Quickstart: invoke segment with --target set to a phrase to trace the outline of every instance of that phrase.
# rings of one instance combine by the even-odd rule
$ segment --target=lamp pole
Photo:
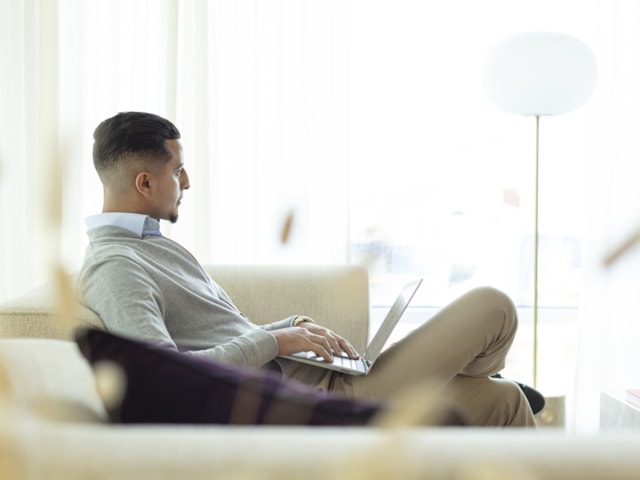
[[[539,135],[540,115],[536,115],[536,139],[535,178],[535,196],[534,217],[535,221],[534,234],[534,283],[533,306],[533,387],[537,387],[538,339],[538,266],[539,244],[539,155]]]
[[[497,44],[488,53],[483,70],[484,87],[489,97],[500,109],[513,114],[536,117],[535,211],[534,252],[533,337],[533,386],[537,387],[538,365],[538,311],[539,201],[539,138],[540,116],[564,114],[576,109],[586,102],[595,88],[597,69],[594,53],[581,41],[568,35],[552,32],[527,32],[510,36]]]

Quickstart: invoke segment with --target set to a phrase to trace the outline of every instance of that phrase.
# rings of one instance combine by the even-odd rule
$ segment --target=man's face
[[[179,140],[167,140],[166,145],[168,150],[171,154],[171,159],[159,170],[155,174],[155,187],[152,198],[152,211],[151,216],[158,219],[168,220],[175,224],[178,218],[178,209],[181,202],[183,190],[190,188],[188,175],[184,167],[182,159],[182,149]]]

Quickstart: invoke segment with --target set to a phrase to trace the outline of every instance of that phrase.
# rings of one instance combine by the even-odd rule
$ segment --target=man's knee
[[[479,312],[482,312],[482,317],[487,321],[495,321],[500,322],[500,329],[505,328],[508,330],[512,330],[514,335],[518,324],[518,318],[516,306],[511,298],[501,290],[490,286],[485,286],[481,287],[477,287],[468,292],[472,302],[477,306]]]
[[[477,298],[478,303],[490,306],[497,309],[503,309],[515,313],[516,310],[515,305],[510,297],[505,293],[503,291],[491,286],[483,286],[479,287],[476,287],[468,292],[468,294]]]

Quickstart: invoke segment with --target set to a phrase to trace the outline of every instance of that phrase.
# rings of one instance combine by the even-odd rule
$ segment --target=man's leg
[[[381,355],[368,375],[364,377],[338,376],[334,383],[334,389],[356,398],[377,399],[385,400],[410,387],[426,383],[437,389],[443,389],[443,394],[466,410],[471,422],[476,425],[534,425],[534,420],[525,397],[514,382],[487,378],[502,369],[517,329],[517,316],[515,307],[510,299],[500,291],[486,286],[472,290],[444,308],[423,325],[389,348]]]
[[[443,397],[449,399],[467,413],[467,419],[472,426],[504,426],[535,427],[535,420],[527,398],[517,384],[509,380],[483,377],[470,377],[458,375],[445,387]]]

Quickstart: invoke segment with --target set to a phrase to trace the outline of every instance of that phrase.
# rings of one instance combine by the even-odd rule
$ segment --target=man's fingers
[[[329,341],[326,337],[308,332],[306,336],[307,340],[310,342],[308,350],[312,351],[329,363],[332,363],[333,361],[332,347]]]
[[[344,353],[349,357],[355,359],[359,358],[359,355],[349,342],[343,339],[333,339],[329,341],[323,337],[324,342],[314,344],[318,347],[318,349],[312,348],[313,352],[332,364],[334,355],[343,356]]]
[[[359,355],[353,346],[347,341],[343,339],[344,343],[342,344],[342,348],[345,353],[350,357],[355,359],[359,358]]]
[[[350,342],[345,339],[344,338],[334,334],[332,340],[333,340],[332,345],[332,349],[335,354],[340,355],[346,353],[348,357],[354,358],[358,358],[358,355],[356,351],[350,343]]]
[[[341,356],[344,354],[352,358],[358,358],[358,354],[348,341],[340,336],[325,328],[315,324],[309,324],[302,328],[294,327],[278,330],[271,332],[275,337],[278,343],[278,350],[280,354],[285,354],[294,353],[302,351],[312,351],[327,362],[332,363],[334,354]]]

